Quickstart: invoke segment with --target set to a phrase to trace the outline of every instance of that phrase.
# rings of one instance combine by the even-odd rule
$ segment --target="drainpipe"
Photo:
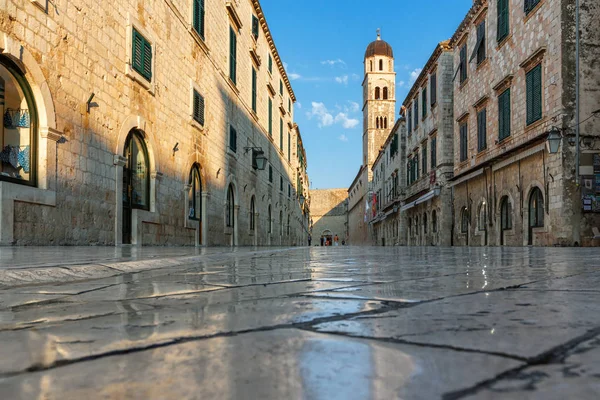
[[[580,142],[579,144],[580,138],[580,22],[579,5],[580,1],[576,0],[575,8],[576,18],[576,44],[575,42],[576,50],[576,77],[575,100],[575,114],[576,136],[576,157],[575,161],[576,165],[576,186],[578,187],[580,183]]]

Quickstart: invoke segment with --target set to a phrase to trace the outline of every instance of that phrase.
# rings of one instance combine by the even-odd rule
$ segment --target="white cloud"
[[[288,73],[288,75],[289,79],[293,81],[293,80],[297,80],[303,77],[299,74],[295,73]]]
[[[325,65],[334,66],[337,64],[344,66],[346,65],[345,61],[344,61],[340,59],[335,59],[337,60],[327,60],[321,61],[321,64]]]
[[[302,104],[300,102],[296,102],[296,106],[299,110],[300,109],[302,108]]]
[[[341,141],[344,142],[348,142],[348,139],[346,135],[342,134],[337,138]]]
[[[283,62],[284,69],[287,73],[288,68],[288,64],[285,62]]]
[[[358,103],[351,101],[349,101],[350,105],[350,111],[353,112],[358,112],[360,107]]]
[[[422,68],[415,68],[410,74],[410,79],[409,83],[412,85],[415,82],[422,70]]]
[[[336,77],[335,76],[335,81],[338,83],[346,85],[348,84],[348,75],[342,75],[344,76]]]
[[[347,114],[341,112],[336,115],[335,120],[336,123],[341,123],[344,128],[347,129],[351,129],[355,127],[359,124],[359,119],[349,118]]]
[[[351,75],[353,80],[360,80],[360,76],[358,74],[354,73]]]
[[[406,84],[406,82],[404,81],[399,81],[397,85],[400,88],[404,88]]]

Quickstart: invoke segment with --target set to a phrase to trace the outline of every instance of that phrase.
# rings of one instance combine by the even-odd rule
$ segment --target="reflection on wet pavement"
[[[494,398],[509,394],[508,398],[547,398],[560,392],[560,398],[587,398],[598,391],[597,366],[600,360],[599,261],[593,249],[515,249],[361,248],[341,247],[281,250],[247,254],[239,250],[234,255],[215,251],[202,262],[125,273],[115,276],[61,284],[30,284],[0,290],[0,397],[12,399],[47,398],[265,398],[349,399],[382,398]]]

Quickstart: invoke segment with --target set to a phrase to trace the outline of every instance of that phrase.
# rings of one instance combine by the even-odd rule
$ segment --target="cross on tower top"
[[[377,40],[381,40],[381,29],[379,28],[377,28]]]

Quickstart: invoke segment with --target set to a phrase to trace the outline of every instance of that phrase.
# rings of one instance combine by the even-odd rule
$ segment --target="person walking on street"
[[[334,239],[334,246],[338,246],[339,244],[339,238],[337,234],[335,234]]]

